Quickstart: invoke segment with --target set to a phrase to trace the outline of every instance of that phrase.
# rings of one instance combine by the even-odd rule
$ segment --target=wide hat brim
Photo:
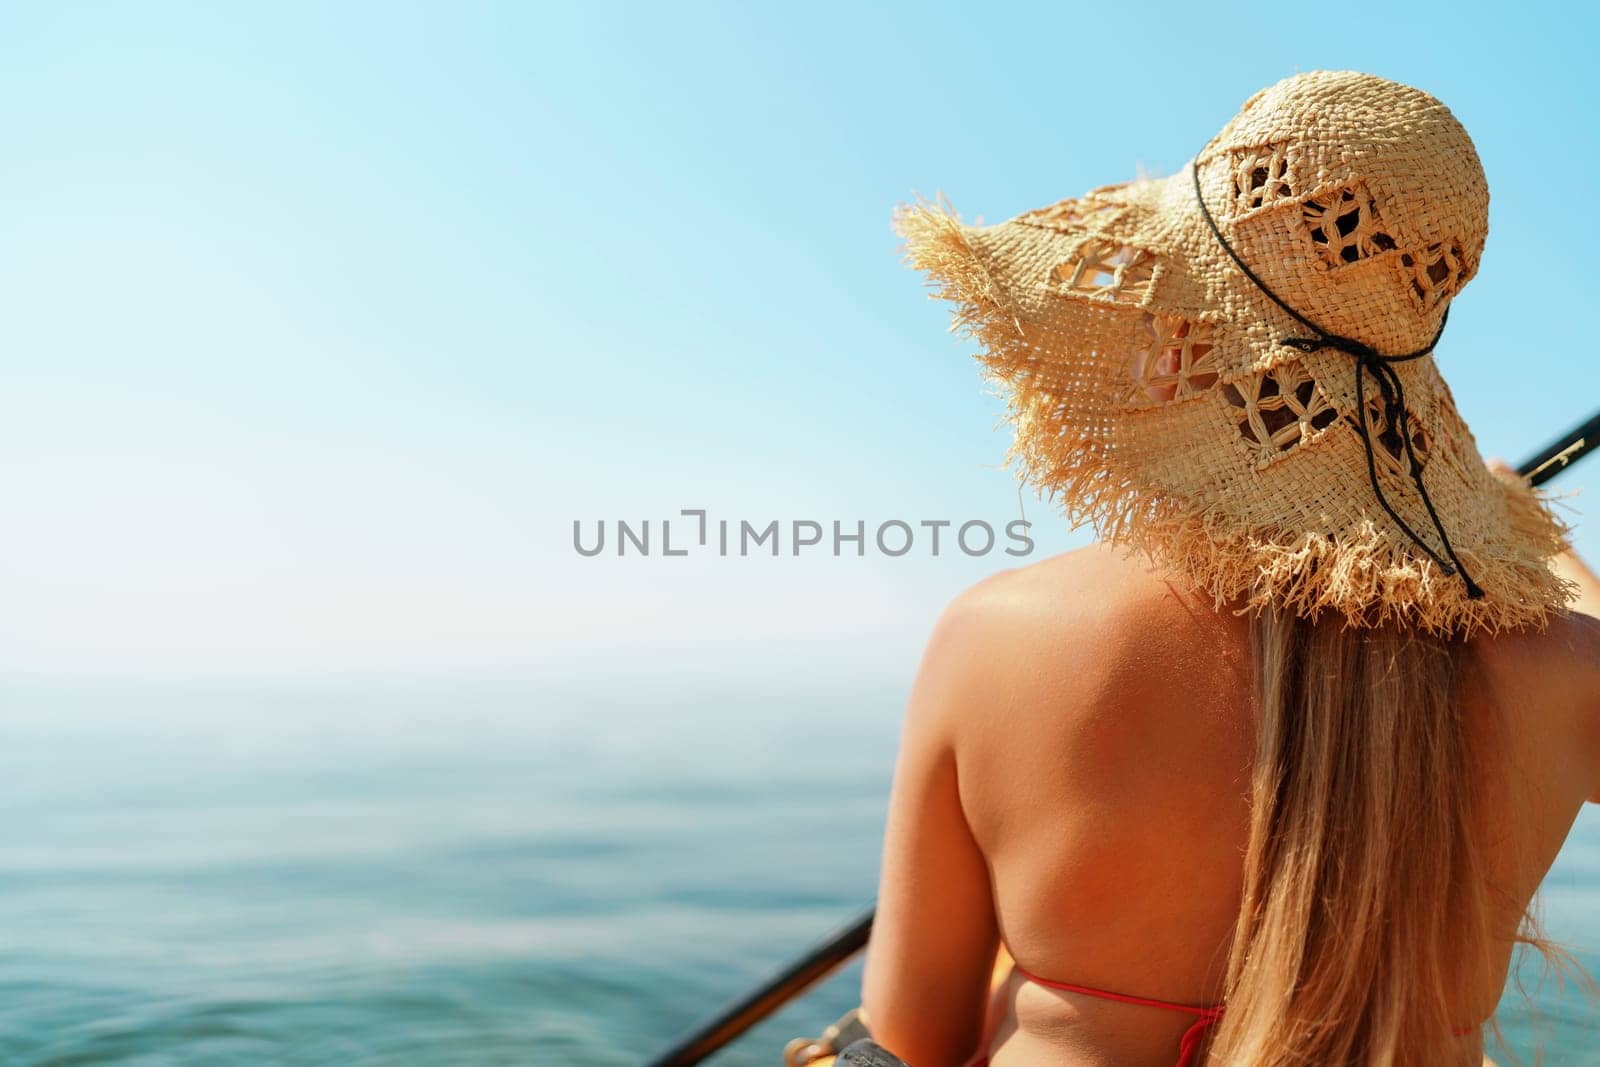
[[[1388,425],[1370,377],[1358,406],[1356,364],[1340,350],[1300,352],[1281,344],[1297,327],[1232,264],[1199,210],[1190,167],[1168,178],[1108,186],[992,226],[965,226],[944,203],[921,203],[896,213],[909,264],[929,275],[937,296],[955,304],[954,326],[979,341],[981,367],[1007,400],[1018,473],[1057,502],[1073,523],[1091,522],[1102,539],[1137,547],[1183,572],[1222,603],[1279,604],[1305,616],[1334,611],[1358,627],[1398,622],[1452,635],[1542,626],[1572,595],[1547,563],[1567,542],[1544,494],[1486,467],[1432,356],[1394,365],[1404,385],[1407,430],[1436,513],[1460,560],[1485,595],[1478,599],[1400,531],[1374,495],[1367,451],[1357,421],[1364,405],[1379,484],[1399,518],[1426,539],[1435,529],[1414,484],[1398,425]],[[1341,263],[1294,291],[1304,310],[1384,352],[1411,352],[1436,332],[1449,302],[1425,291],[1429,264],[1398,248],[1381,249],[1351,267]],[[1258,249],[1285,232],[1269,207],[1224,222],[1231,236]],[[1326,249],[1298,247],[1258,256],[1265,274],[1292,284],[1298,263]],[[1195,162],[1207,200],[1228,195],[1227,161],[1202,153]],[[1455,248],[1456,289],[1477,267]],[[1305,196],[1280,210],[1309,211]]]

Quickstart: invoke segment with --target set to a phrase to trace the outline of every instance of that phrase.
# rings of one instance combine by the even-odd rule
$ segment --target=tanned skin
[[[1221,1001],[1230,938],[1240,904],[1253,741],[1247,622],[1144,558],[1095,546],[993,576],[957,597],[934,628],[909,701],[890,804],[877,915],[862,996],[876,1039],[916,1067],[954,1067],[989,1049],[994,1067],[1170,1067],[1189,1016],[1055,991],[1012,977],[990,998],[989,981],[1001,943],[1027,970],[1056,980],[1196,1005]],[[1478,784],[1492,801],[1480,839],[1495,881],[1523,903],[1532,897],[1584,803],[1600,801],[1600,578],[1570,553],[1555,565],[1583,591],[1575,611],[1554,620],[1546,632],[1477,639],[1466,704],[1473,729],[1496,730],[1505,756]],[[1506,978],[1510,942],[1490,973],[1463,976],[1463,1013],[1495,1003]]]

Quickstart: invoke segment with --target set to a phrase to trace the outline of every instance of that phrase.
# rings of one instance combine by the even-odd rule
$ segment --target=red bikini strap
[[[1052,988],[1114,1001],[1181,1012],[1195,1016],[1215,1018],[1221,1015],[1223,1010],[1221,1006],[1210,1007],[1189,1005],[1130,995],[1057,981],[1032,974],[1019,965],[1014,965],[1017,972],[1032,982]]]
[[[1046,987],[1118,1002],[1179,1012],[1195,1016],[1196,1020],[1184,1033],[1180,1043],[1179,1058],[1176,1067],[1191,1067],[1198,1063],[1198,1054],[1207,1030],[1222,1017],[1224,1006],[1196,1006],[1130,995],[1057,981],[1034,975],[1014,963],[1015,970],[1028,980]]]
[[[1207,1029],[1220,1019],[1224,1011],[1224,1006],[1203,1007],[1135,996],[1062,982],[1035,975],[1013,962],[1014,970],[1028,980],[1046,987],[1118,1002],[1185,1013],[1196,1017],[1196,1022],[1186,1030],[1180,1043],[1180,1057],[1176,1067],[1191,1067],[1198,1062],[1196,1058]],[[1467,1036],[1482,1028],[1480,1026],[1452,1029],[1453,1036]]]

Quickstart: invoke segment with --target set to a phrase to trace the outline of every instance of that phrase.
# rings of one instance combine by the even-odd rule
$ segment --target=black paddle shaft
[[[875,911],[870,910],[773,976],[759,988],[734,1003],[650,1063],[647,1067],[691,1067],[717,1052],[851,958],[867,944]],[[1518,466],[1517,471],[1535,486],[1545,483],[1600,446],[1600,410]]]
[[[721,1049],[851,958],[867,944],[875,910],[868,910],[849,925],[841,929],[797,960],[785,967],[753,992],[731,1004],[715,1017],[649,1063],[649,1067],[690,1067]]]
[[[1587,420],[1566,433],[1519,466],[1516,470],[1533,485],[1538,486],[1551,479],[1600,445],[1600,410]]]

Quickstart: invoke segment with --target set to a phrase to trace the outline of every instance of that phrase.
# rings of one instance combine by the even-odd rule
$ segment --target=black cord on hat
[[[1308,353],[1327,348],[1343,352],[1356,360],[1355,392],[1359,413],[1356,424],[1364,443],[1370,482],[1377,500],[1396,525],[1448,575],[1459,574],[1465,584],[1469,599],[1483,599],[1484,591],[1471,579],[1455,552],[1427,492],[1409,434],[1403,384],[1392,364],[1418,359],[1434,351],[1448,318],[1448,307],[1441,319],[1438,331],[1424,348],[1402,355],[1384,355],[1364,343],[1320,327],[1280,298],[1240,257],[1225,238],[1206,205],[1199,180],[1198,157],[1191,168],[1196,198],[1206,223],[1228,256],[1247,278],[1285,312],[1315,335],[1309,338],[1284,338],[1278,343]],[[1420,538],[1389,504],[1380,485],[1364,397],[1364,380],[1369,373],[1377,382],[1383,398],[1386,424],[1398,431],[1415,486],[1443,546],[1449,563]]]

